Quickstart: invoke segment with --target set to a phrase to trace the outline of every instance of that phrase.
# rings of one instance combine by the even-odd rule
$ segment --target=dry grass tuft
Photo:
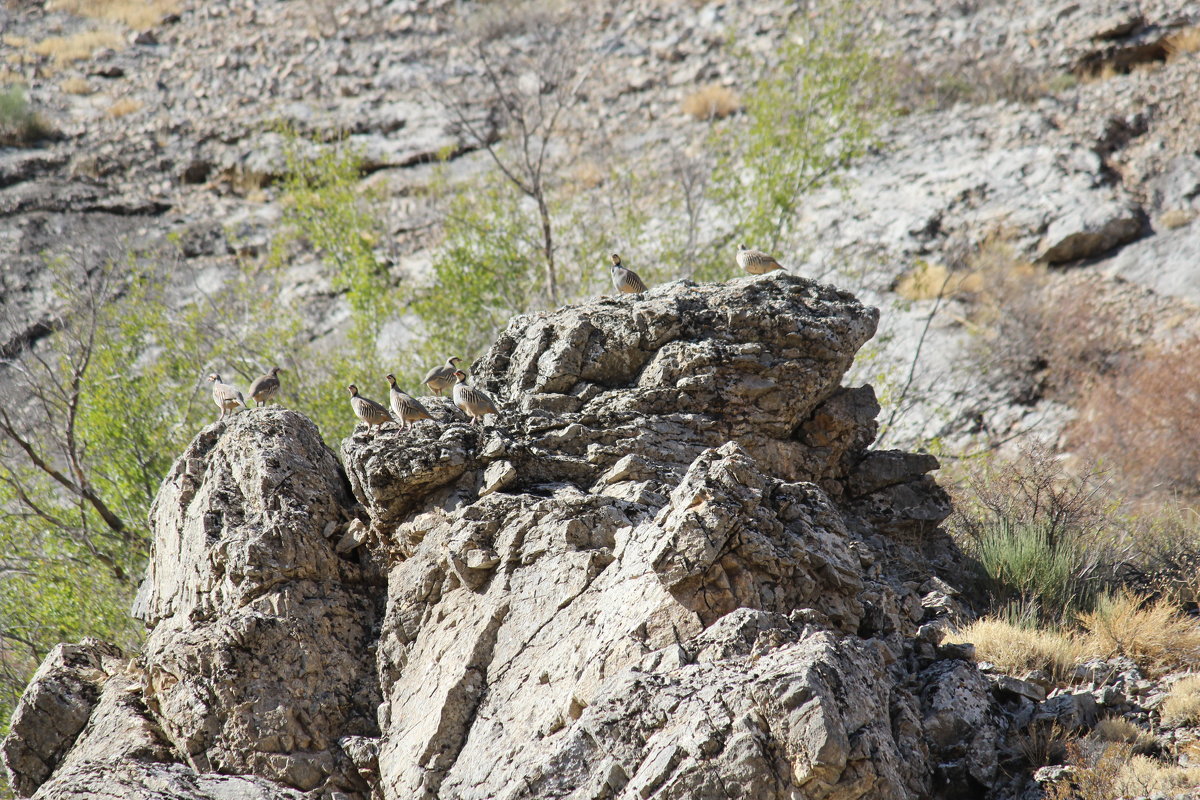
[[[93,93],[94,90],[86,79],[82,77],[76,76],[62,80],[59,86],[61,91],[67,94],[78,95],[87,95]]]
[[[102,29],[83,32],[67,36],[59,36],[49,37],[33,45],[31,49],[36,54],[53,58],[57,64],[64,64],[91,58],[97,50],[121,47],[124,42],[123,37],[114,30]]]
[[[1158,226],[1167,230],[1173,230],[1187,225],[1197,216],[1197,212],[1191,209],[1172,209],[1165,212],[1158,217]]]
[[[1117,716],[1111,716],[1100,720],[1090,733],[1090,737],[1107,743],[1123,743],[1132,745],[1135,751],[1144,751],[1155,745],[1155,740],[1152,734],[1123,717]]]
[[[108,108],[107,115],[112,118],[119,118],[135,112],[141,109],[144,105],[141,101],[131,98],[121,98]]]
[[[1193,726],[1200,725],[1200,676],[1192,676],[1181,679],[1173,685],[1167,698],[1163,703],[1160,710],[1163,726],[1177,727],[1186,725]]]
[[[895,291],[908,300],[925,300],[953,296],[964,292],[974,294],[978,293],[983,287],[983,278],[979,272],[952,272],[944,265],[920,261],[914,267],[900,276],[896,283]]]
[[[1200,26],[1192,26],[1170,35],[1166,38],[1165,45],[1169,59],[1177,57],[1200,50]]]
[[[1200,627],[1179,613],[1172,603],[1164,599],[1149,603],[1141,596],[1126,592],[1119,595],[1100,597],[1093,611],[1080,615],[1080,623],[1087,632],[1089,648],[1104,657],[1122,655],[1131,658],[1144,669],[1163,671],[1180,666],[1200,663]]]
[[[1182,767],[1142,755],[1133,755],[1122,767],[1113,786],[1113,794],[1109,797],[1142,797],[1161,794],[1177,794],[1182,791],[1200,787],[1200,766]]]
[[[136,30],[146,30],[159,24],[167,15],[178,13],[180,6],[179,0],[51,0],[47,5],[48,11],[61,11],[87,17],[113,22],[118,22]]]
[[[607,176],[602,165],[591,159],[585,159],[578,163],[573,171],[575,182],[580,189],[593,189],[602,184]]]
[[[1077,638],[1061,632],[1020,626],[995,618],[982,618],[964,628],[949,635],[946,641],[959,643],[968,642],[975,645],[977,660],[990,662],[1003,672],[1017,675],[1033,670],[1043,670],[1057,680],[1064,680],[1072,673],[1077,662],[1087,655],[1082,644]]]
[[[697,120],[704,121],[724,118],[741,110],[742,106],[740,97],[732,90],[718,84],[710,84],[690,94],[683,100],[682,107],[683,111]]]

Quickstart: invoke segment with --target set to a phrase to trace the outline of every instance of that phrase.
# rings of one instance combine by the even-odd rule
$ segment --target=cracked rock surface
[[[502,411],[472,427],[430,397],[436,420],[370,434],[363,427],[341,443],[342,465],[305,417],[282,408],[253,409],[203,429],[164,480],[152,511],[155,551],[135,611],[151,628],[145,652],[131,660],[99,642],[66,646],[47,662],[26,695],[3,753],[20,794],[40,797],[383,798],[897,798],[939,796],[949,774],[983,782],[996,771],[1000,721],[989,686],[969,663],[944,660],[925,640],[950,606],[921,603],[933,582],[947,590],[961,559],[937,525],[949,510],[929,456],[870,450],[878,409],[871,388],[840,385],[855,353],[874,333],[878,313],[842,291],[783,273],[716,284],[670,283],[637,297],[609,298],[515,319],[471,372]],[[56,728],[43,727],[59,707],[72,710]]]

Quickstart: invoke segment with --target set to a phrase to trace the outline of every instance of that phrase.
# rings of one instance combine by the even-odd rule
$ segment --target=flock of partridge
[[[384,423],[395,422],[407,431],[415,422],[434,418],[416,398],[399,388],[394,375],[388,374],[386,378],[390,387],[390,408],[360,395],[357,386],[352,384],[347,387],[352,411],[370,430],[377,431]],[[470,418],[472,424],[490,414],[499,414],[493,401],[482,391],[466,383],[466,374],[457,367],[458,357],[451,357],[444,365],[430,369],[422,383],[439,396],[449,388],[454,404]],[[224,383],[218,373],[212,373],[207,377],[213,384],[212,393],[214,401],[220,410],[219,420],[239,407],[248,408],[243,396],[234,386]],[[749,274],[758,275],[784,268],[767,253],[739,244],[736,258],[738,266]],[[613,252],[610,269],[614,286],[619,293],[630,294],[645,292],[647,287],[638,274],[622,265],[621,257]],[[278,375],[283,369],[275,367],[251,383],[248,393],[257,406],[263,406],[279,393],[280,385]]]

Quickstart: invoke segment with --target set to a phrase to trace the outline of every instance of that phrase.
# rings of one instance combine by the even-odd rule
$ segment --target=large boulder
[[[473,371],[472,380],[495,398],[502,413],[474,426],[432,397],[433,422],[357,431],[341,443],[345,471],[306,418],[283,409],[255,409],[210,426],[198,435],[164,481],[152,510],[155,548],[136,610],[151,629],[144,654],[68,680],[72,717],[43,743],[23,723],[6,746],[23,794],[151,797],[156,788],[184,797],[476,800],[487,798],[903,798],[933,793],[941,764],[954,762],[978,781],[995,765],[990,685],[965,673],[950,694],[935,650],[916,638],[931,572],[951,578],[960,561],[938,525],[949,509],[931,457],[871,450],[878,405],[870,388],[839,385],[857,350],[872,335],[878,314],[844,293],[796,276],[780,273],[719,284],[671,283],[636,297],[609,298],[514,320]],[[951,736],[963,723],[979,730],[967,751]],[[34,685],[27,704],[48,708]]]

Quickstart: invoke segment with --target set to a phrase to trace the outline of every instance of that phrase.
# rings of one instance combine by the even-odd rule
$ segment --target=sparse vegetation
[[[112,22],[118,22],[136,30],[146,30],[159,24],[167,15],[179,12],[180,0],[51,0],[47,5],[48,11],[62,11],[86,17]]]
[[[1200,629],[1193,620],[1179,614],[1173,604],[1166,600],[1150,602],[1129,592],[1100,596],[1092,611],[1080,615],[1080,623],[1089,636],[1089,646],[1103,658],[1118,655],[1130,657],[1143,668],[1161,671],[1183,665],[1196,664],[1200,659]]]
[[[1200,676],[1190,676],[1177,681],[1172,687],[1169,695],[1162,705],[1160,711],[1163,724],[1173,726],[1200,726]]]
[[[95,29],[69,35],[48,37],[34,44],[31,49],[35,54],[53,58],[57,64],[62,65],[91,58],[96,51],[107,48],[117,48],[122,46],[124,42],[123,37],[114,29]]]
[[[682,102],[682,109],[684,113],[700,121],[708,121],[725,118],[740,111],[742,107],[741,100],[735,91],[719,84],[710,84],[687,95]]]
[[[13,85],[0,90],[0,146],[25,146],[49,135],[51,131],[50,127],[41,116],[31,108],[24,87]]]
[[[1088,735],[1093,739],[1104,742],[1115,743],[1122,743],[1131,745],[1134,753],[1146,753],[1153,749],[1156,743],[1154,736],[1150,732],[1121,716],[1107,716],[1100,720]]]
[[[1068,633],[993,617],[980,619],[950,634],[947,640],[953,642],[969,642],[976,646],[976,660],[990,662],[1003,672],[1018,675],[1039,669],[1058,681],[1064,681],[1071,675],[1077,662],[1087,654],[1079,638]]]
[[[106,111],[107,115],[112,118],[119,118],[134,113],[143,107],[143,103],[137,99],[125,97],[117,100]]]

